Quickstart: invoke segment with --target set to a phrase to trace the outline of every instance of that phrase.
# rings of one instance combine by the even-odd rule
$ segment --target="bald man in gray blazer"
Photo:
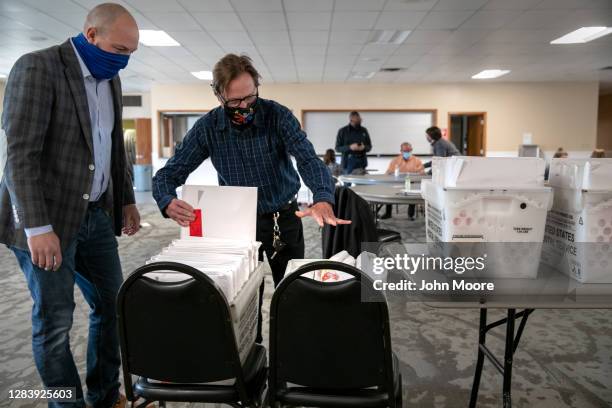
[[[49,406],[106,407],[125,404],[125,398],[119,395],[119,374],[120,360],[116,322],[115,299],[123,279],[115,235],[132,235],[138,230],[140,220],[135,201],[123,143],[121,89],[118,71],[127,65],[129,55],[138,47],[139,33],[135,20],[122,6],[108,3],[95,7],[88,15],[83,32],[60,45],[22,56],[11,70],[6,87],[2,125],[6,134],[7,158],[0,189],[0,240],[14,252],[26,279],[33,300],[32,319],[32,342],[35,363],[45,387],[71,387],[74,391],[73,402],[49,402]],[[69,337],[75,304],[73,295],[76,282],[91,308],[87,356],[87,396],[83,394],[78,372],[70,350]]]

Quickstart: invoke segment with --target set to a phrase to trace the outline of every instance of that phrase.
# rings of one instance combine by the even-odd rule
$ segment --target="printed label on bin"
[[[201,237],[203,236],[202,231],[202,213],[201,215],[202,210],[200,209],[194,209],[195,220],[194,221],[190,223],[190,236]]]

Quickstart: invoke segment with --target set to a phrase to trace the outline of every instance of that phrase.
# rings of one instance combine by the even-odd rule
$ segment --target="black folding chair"
[[[133,403],[140,398],[145,400],[142,406],[154,401],[169,401],[224,403],[237,407],[258,406],[267,378],[266,357],[266,348],[255,343],[243,365],[240,360],[228,302],[218,286],[207,276],[193,267],[173,262],[158,262],[140,267],[129,276],[121,287],[118,296],[118,321],[126,398]],[[148,278],[145,274],[160,271],[171,271],[180,272],[190,276],[179,282],[163,282]],[[132,375],[139,376],[138,380],[133,384]],[[226,384],[209,384],[225,380]]]
[[[352,266],[332,261],[320,261],[305,265],[284,278],[274,292],[270,313],[270,372],[268,398],[272,407],[279,405],[329,407],[402,407],[402,383],[397,359],[391,349],[388,309],[384,296],[373,289],[371,278]],[[302,275],[310,271],[329,269],[348,273],[355,278],[332,283],[316,281]]]

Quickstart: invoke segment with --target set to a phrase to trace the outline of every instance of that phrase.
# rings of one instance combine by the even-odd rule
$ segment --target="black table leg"
[[[506,323],[506,338],[503,375],[503,408],[510,408],[512,404],[511,401],[511,391],[512,371],[514,348],[514,335],[515,313],[515,309],[508,309],[508,315]]]
[[[483,349],[481,345],[485,346],[486,338],[486,331],[487,309],[483,307],[480,311],[480,316],[478,346],[478,353],[476,367],[469,405],[470,408],[475,408],[478,397],[479,386],[484,362],[485,355]]]
[[[480,316],[478,346],[478,355],[469,405],[470,408],[475,408],[477,401],[480,382],[485,356],[503,376],[503,408],[511,408],[511,388],[512,376],[513,356],[517,349],[528,318],[535,309],[526,309],[517,313],[515,309],[508,309],[506,318],[487,324],[487,309],[483,307],[480,311]],[[503,364],[496,358],[486,345],[486,335],[488,331],[506,323],[506,330],[504,359]],[[521,321],[515,336],[515,324],[517,318],[521,318]]]

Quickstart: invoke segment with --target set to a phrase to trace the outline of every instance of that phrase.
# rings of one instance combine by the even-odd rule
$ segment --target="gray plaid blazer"
[[[87,211],[89,194],[92,186],[94,172],[89,167],[93,162],[93,144],[88,103],[81,69],[69,39],[62,44],[24,55],[15,64],[11,71],[6,85],[2,118],[2,127],[6,133],[7,155],[3,176],[0,185],[0,242],[27,250],[27,238],[23,229],[51,224],[64,249],[76,235]],[[122,124],[121,84],[118,75],[111,80],[115,115],[115,122],[112,139],[111,180],[105,196],[105,206],[112,214],[116,235],[120,235],[122,226],[122,206],[134,203],[131,174],[126,164]]]

